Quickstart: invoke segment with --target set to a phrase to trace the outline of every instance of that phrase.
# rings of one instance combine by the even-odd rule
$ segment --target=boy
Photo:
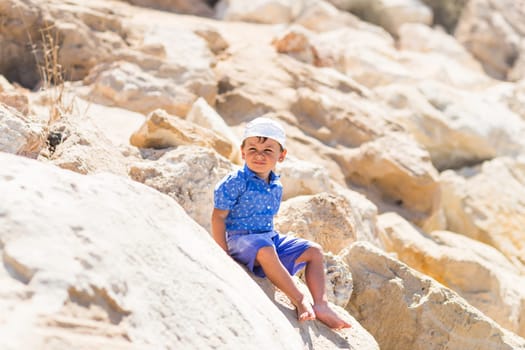
[[[242,158],[245,162],[244,167],[231,173],[218,183],[214,192],[214,209],[212,215],[212,234],[214,239],[224,251],[259,277],[268,277],[271,282],[288,296],[296,308],[299,321],[318,319],[334,330],[351,327],[329,307],[325,291],[325,280],[322,248],[316,243],[304,239],[283,235],[273,230],[273,219],[279,210],[282,194],[282,186],[277,175],[273,171],[277,162],[282,162],[286,155],[284,130],[279,123],[268,118],[260,117],[248,123],[244,132],[241,148]],[[295,284],[291,276],[305,266],[306,283],[313,298],[312,306]]]

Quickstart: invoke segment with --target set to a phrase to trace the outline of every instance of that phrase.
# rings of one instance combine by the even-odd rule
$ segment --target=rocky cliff
[[[263,0],[177,1],[147,0],[0,0],[0,256],[0,348],[5,349],[365,349],[464,350],[525,349],[525,34],[523,2],[486,0],[454,1]],[[266,280],[253,277],[218,248],[209,235],[213,187],[225,174],[242,164],[239,152],[240,133],[247,121],[264,114],[280,120],[287,130],[288,157],[277,169],[284,183],[284,201],[274,223],[281,232],[314,240],[324,247],[329,299],[338,313],[352,324],[353,328],[334,332],[315,320],[299,323],[290,302]],[[301,274],[294,281],[304,290]]]

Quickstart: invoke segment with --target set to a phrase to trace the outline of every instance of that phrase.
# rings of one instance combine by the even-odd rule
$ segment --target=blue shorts
[[[297,264],[296,261],[307,249],[313,246],[313,243],[305,239],[284,235],[274,231],[259,233],[235,234],[227,234],[227,240],[228,248],[230,256],[240,263],[244,265],[257,276],[262,277],[266,276],[261,266],[255,265],[256,256],[260,248],[268,246],[274,246],[281,262],[291,275],[293,275],[305,266],[305,262]]]

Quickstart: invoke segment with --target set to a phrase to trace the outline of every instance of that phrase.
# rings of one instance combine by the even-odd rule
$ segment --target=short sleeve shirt
[[[277,213],[280,206],[282,195],[282,185],[278,176],[273,172],[270,173],[270,179],[269,184],[260,178],[245,165],[243,168],[233,172],[222,179],[216,186],[214,192],[214,207],[221,210],[229,210],[229,213],[225,220],[226,232],[243,231],[250,233],[273,231],[273,218]]]

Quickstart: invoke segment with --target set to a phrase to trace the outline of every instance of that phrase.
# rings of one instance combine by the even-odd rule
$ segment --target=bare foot
[[[336,312],[332,310],[328,304],[318,304],[313,306],[313,310],[314,310],[316,318],[322,322],[329,327],[337,330],[345,328],[349,328],[352,326],[342,319]]]
[[[316,318],[314,311],[311,304],[305,299],[307,298],[303,298],[302,301],[301,301],[296,304],[297,316],[298,320],[301,321],[312,320]]]

